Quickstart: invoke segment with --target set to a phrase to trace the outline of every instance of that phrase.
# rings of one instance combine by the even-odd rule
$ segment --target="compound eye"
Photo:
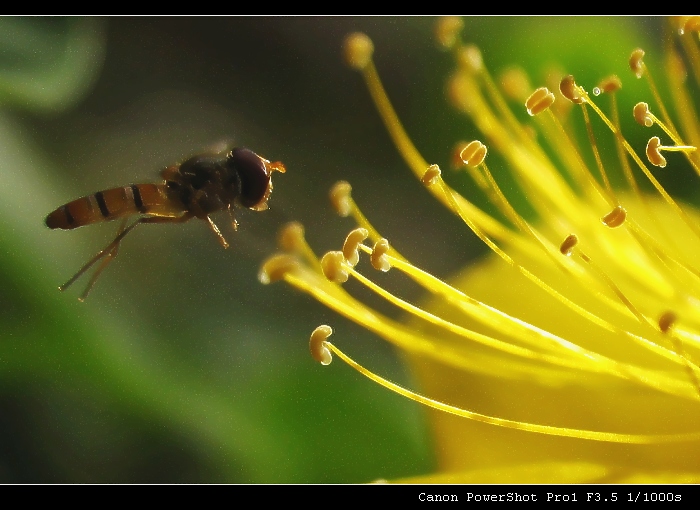
[[[267,200],[271,190],[271,184],[270,173],[263,159],[255,153],[248,149],[242,148],[238,148],[233,150],[229,158],[238,174],[241,182],[241,187],[239,200],[241,205],[254,209],[265,209]]]

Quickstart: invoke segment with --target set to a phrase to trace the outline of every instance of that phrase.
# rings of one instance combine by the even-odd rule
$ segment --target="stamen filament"
[[[650,171],[628,142],[623,137],[622,141],[625,149],[652,184],[657,191],[662,197],[692,231],[700,238],[700,228],[692,221],[678,204],[666,191]],[[612,133],[617,133],[617,128],[597,106],[594,102],[592,102],[585,91],[581,89],[582,94],[584,95],[588,104],[593,108],[596,113],[605,123]]]
[[[643,74],[650,88],[650,91],[660,111],[665,124],[668,126],[668,132],[671,137],[674,138],[680,139],[680,136],[671,119],[666,109],[663,101],[659,93],[655,83],[648,68],[643,60],[640,60],[640,64],[643,69]]]
[[[651,371],[624,363],[620,363],[607,357],[583,348],[556,335],[508,315],[469,296],[406,261],[389,257],[391,265],[409,276],[431,293],[440,295],[453,305],[458,307],[470,317],[507,335],[520,340],[530,340],[530,346],[540,349],[545,347],[540,340],[546,340],[549,347],[556,347],[561,354],[568,355],[573,354],[579,362],[574,368],[595,372],[602,371],[626,379],[632,379],[659,390],[679,396],[694,398],[697,396],[688,393],[687,384],[678,381],[677,377],[670,378],[656,371]],[[426,312],[400,300],[361,275],[356,273],[351,273],[377,293],[408,312],[432,322],[432,319],[423,317]],[[679,364],[688,367],[688,360],[675,348],[676,352],[668,351],[668,358]],[[373,251],[368,247],[360,244],[360,249],[369,255]],[[587,367],[589,361],[600,365],[597,367]],[[470,331],[466,338],[480,342],[469,336],[474,333]],[[700,370],[694,364],[688,370]],[[560,357],[551,362],[559,364]],[[418,313],[414,313],[414,309],[418,309]]]
[[[390,102],[382,84],[373,62],[371,60],[362,70],[362,74],[377,109],[397,149],[417,178],[421,179],[426,169],[429,165],[423,158],[411,141]],[[455,197],[446,197],[438,187],[429,187],[430,192],[442,203],[452,209],[449,204],[456,201],[464,209],[468,210],[470,215],[480,227],[494,237],[502,239],[510,237],[508,230],[499,222],[472,204],[461,196]],[[358,225],[369,230],[371,239],[376,240],[372,234],[372,229],[368,228],[368,223],[358,221]]]
[[[677,354],[662,347],[651,341],[627,331],[622,330],[572,301],[554,289],[524,267],[516,262],[481,231],[459,207],[455,201],[452,206],[467,225],[493,252],[540,288],[585,319],[606,330],[627,336],[656,353],[660,354],[669,359],[679,359]],[[449,197],[454,193],[440,176],[438,181],[439,185],[445,188],[445,195]]]
[[[322,271],[320,262],[314,252],[305,239],[303,226],[297,222],[290,222],[281,229],[278,236],[278,244],[283,250],[301,255],[306,262],[310,265],[318,272]]]
[[[564,296],[546,284],[540,279],[532,273],[512,259],[506,252],[501,249],[470,219],[468,215],[459,205],[455,200],[451,200],[451,209],[457,212],[468,227],[497,255],[507,263],[513,267],[537,286],[541,288],[565,305],[570,308],[583,317],[589,320],[599,326],[610,331],[615,331],[617,330],[613,325],[589,312]],[[445,196],[452,198],[456,194],[440,177],[438,185],[444,189]]]
[[[700,440],[700,433],[685,433],[662,435],[623,434],[608,432],[602,432],[534,424],[489,416],[453,406],[428,398],[389,381],[375,374],[356,362],[328,340],[326,345],[333,353],[351,367],[369,379],[400,395],[437,410],[480,422],[507,428],[549,435],[616,443],[641,444],[670,443]]]
[[[537,408],[517,410],[516,399],[529,398],[528,387],[553,396],[569,395],[565,385],[575,386],[573,394],[585,398],[589,389],[611,406],[623,401],[638,387],[645,393],[630,398],[633,412],[644,413],[649,404],[685,417],[698,409],[673,408],[678,402],[663,399],[675,397],[681,405],[700,401],[700,347],[700,271],[692,254],[700,249],[700,223],[694,213],[672,198],[651,172],[649,164],[662,167],[667,163],[661,151],[681,152],[700,176],[700,125],[683,81],[686,71],[672,47],[667,67],[678,90],[674,95],[675,105],[692,110],[681,114],[681,126],[690,143],[685,143],[671,121],[639,49],[634,51],[629,64],[639,78],[645,76],[660,114],[658,119],[643,101],[635,106],[633,118],[644,127],[660,126],[668,147],[655,135],[646,146],[647,164],[623,136],[616,95],[623,85],[615,75],[601,81],[590,96],[570,75],[558,82],[565,101],[544,86],[534,90],[525,74],[513,72],[504,83],[505,93],[525,105],[533,123],[520,122],[489,74],[476,47],[461,44],[461,20],[448,19],[439,24],[438,36],[443,47],[454,51],[458,69],[449,81],[448,95],[458,109],[470,116],[492,150],[500,154],[539,219],[532,220],[503,192],[497,158],[486,161],[487,147],[479,141],[460,142],[459,155],[476,184],[496,209],[492,217],[444,182],[438,164],[428,164],[408,136],[383,87],[372,59],[373,43],[365,34],[354,34],[346,39],[346,55],[350,65],[360,71],[391,139],[412,172],[436,199],[458,217],[495,254],[475,272],[462,273],[454,286],[414,266],[374,228],[351,197],[349,183],[339,183],[332,191],[332,202],[341,216],[351,216],[358,227],[346,236],[342,251],[327,252],[320,262],[302,236],[287,243],[306,263],[291,255],[276,255],[266,263],[260,277],[263,283],[281,279],[408,353],[420,371],[438,371],[437,379],[426,380],[434,399],[424,396],[389,381],[361,366],[328,341],[330,327],[319,327],[312,336],[310,350],[317,361],[328,363],[333,353],[360,373],[394,392],[445,413],[501,427],[549,435],[615,443],[657,444],[700,440],[700,431],[689,417],[686,425],[668,429],[661,418],[654,426],[620,410],[621,426],[596,425],[587,409],[582,413],[578,400],[563,413],[553,407],[549,418],[531,414]],[[466,396],[451,378],[465,371],[475,381],[478,373],[489,377],[478,382],[507,390],[514,408],[504,418],[482,406],[484,414],[470,410],[479,397],[466,388]],[[365,256],[376,271],[398,270],[430,293],[432,301],[425,308],[380,285],[384,277],[370,278],[354,266]],[[595,130],[589,106],[613,135],[620,167],[633,194],[618,192]],[[408,324],[394,320],[350,295],[356,282],[408,316]],[[578,144],[567,112],[579,103],[595,168]],[[697,73],[700,68],[699,17],[679,22],[694,34],[680,38],[694,47],[688,53]],[[649,199],[642,192],[628,157],[638,166],[662,199]],[[589,430],[597,428],[660,432],[698,429],[698,433],[634,434]],[[611,94],[609,118],[590,97],[603,93]],[[498,295],[493,303],[482,297],[503,286],[512,288],[515,294]],[[538,301],[530,304],[520,290],[528,289]],[[570,417],[583,417],[584,423],[565,421]],[[341,285],[351,277],[356,281],[346,288]],[[578,425],[582,428],[553,426],[549,424]]]
[[[529,349],[522,348],[482,334],[471,331],[434,315],[397,297],[376,284],[354,269],[350,268],[349,273],[365,286],[391,303],[403,310],[430,323],[446,330],[465,339],[473,341],[497,350],[528,359],[535,359],[571,368],[579,368],[581,366],[561,358],[535,352]]]
[[[427,334],[416,334],[409,328],[371,309],[345,292],[341,286],[331,283],[322,276],[300,266],[283,274],[282,278],[289,284],[310,295],[322,304],[371,331],[392,344],[408,352],[425,357],[458,369],[479,372],[485,368],[479,364],[479,356],[472,356],[468,357],[459,349],[450,348],[442,343],[441,339]]]
[[[585,103],[581,103],[582,110],[589,140],[599,172],[600,173],[606,190],[610,200],[617,202],[615,195],[609,180],[599,153],[598,148],[593,130]]]

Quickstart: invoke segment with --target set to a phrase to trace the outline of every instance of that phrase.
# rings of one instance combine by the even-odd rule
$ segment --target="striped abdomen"
[[[115,188],[99,192],[70,202],[58,208],[46,217],[46,225],[50,228],[71,229],[98,222],[111,220],[139,214],[144,214],[156,216],[175,217],[180,216],[186,211],[183,205],[171,199],[164,184],[150,184],[134,184],[120,188]]]

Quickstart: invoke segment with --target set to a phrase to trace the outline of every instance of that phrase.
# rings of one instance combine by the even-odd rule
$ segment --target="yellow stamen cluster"
[[[700,271],[697,256],[700,245],[699,215],[670,196],[623,133],[615,97],[623,83],[617,75],[603,79],[593,90],[593,99],[572,75],[561,75],[556,88],[540,87],[533,91],[525,71],[511,69],[501,77],[505,98],[476,48],[460,41],[461,21],[451,18],[439,21],[435,34],[441,47],[454,53],[455,73],[448,81],[448,97],[459,110],[468,115],[484,135],[484,141],[459,142],[450,160],[459,163],[487,197],[502,219],[482,210],[446,182],[438,165],[425,161],[404,130],[384,90],[372,59],[373,44],[365,34],[353,34],[346,39],[345,56],[349,65],[362,73],[375,105],[401,156],[428,192],[458,217],[494,255],[487,264],[503,276],[481,286],[471,283],[484,277],[477,271],[468,271],[466,280],[449,283],[414,266],[372,226],[353,199],[349,183],[336,183],[329,196],[338,215],[352,218],[356,224],[339,251],[330,251],[319,260],[303,239],[303,231],[297,224],[288,228],[279,240],[284,253],[266,261],[259,277],[265,283],[282,279],[407,352],[431,397],[402,388],[367,370],[327,340],[331,329],[324,325],[312,334],[311,348],[314,358],[326,364],[331,352],[371,379],[389,389],[439,411],[491,425],[554,436],[628,444],[689,443],[686,447],[700,455]],[[693,112],[680,116],[689,144],[673,124],[643,59],[644,51],[637,48],[629,59],[634,76],[647,80],[659,117],[655,116],[647,103],[638,103],[631,115],[643,127],[660,129],[674,144],[663,147],[658,136],[651,137],[645,153],[652,166],[668,165],[661,151],[679,151],[700,175],[696,149],[700,123]],[[431,298],[423,307],[400,298],[361,272],[363,254],[375,270],[385,272],[392,268],[419,284]],[[539,219],[529,221],[507,197],[487,162],[489,148],[499,153]],[[410,316],[409,322],[395,320],[357,300],[341,285],[351,278]],[[562,116],[567,115],[580,111],[594,165],[592,170]],[[617,149],[614,159],[601,152],[592,116],[602,121]],[[500,413],[488,400],[479,401],[471,394],[491,385],[504,389],[498,398],[509,403]],[[691,17],[678,23],[686,33],[682,44],[692,44],[700,63],[697,34],[700,22]],[[616,190],[605,166],[619,167],[628,189]],[[538,399],[522,388],[565,399],[558,403],[519,404]],[[514,99],[531,116],[525,125],[511,109],[505,97]],[[643,174],[659,196],[647,197],[636,181]],[[436,427],[462,434],[462,427],[435,416]],[[676,422],[649,418],[655,407],[674,414]],[[592,416],[597,402],[616,418],[608,420]],[[580,413],[566,389],[578,398],[591,400]],[[611,102],[608,116],[596,102],[602,93]],[[674,96],[677,105],[689,104],[682,91]],[[466,291],[473,284],[486,299]],[[443,461],[446,466],[460,466],[457,458]],[[552,412],[558,406],[571,414]],[[471,384],[459,385],[460,376]],[[566,443],[552,443],[553,450]]]

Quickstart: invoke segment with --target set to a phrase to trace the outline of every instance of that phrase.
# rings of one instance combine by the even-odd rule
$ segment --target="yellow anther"
[[[356,32],[348,35],[345,40],[344,45],[344,54],[347,64],[351,67],[358,70],[363,70],[370,62],[373,54],[374,48],[372,40],[365,33]]]
[[[661,146],[660,138],[655,136],[650,139],[646,147],[646,154],[649,161],[652,165],[663,168],[665,167],[667,163],[665,157],[660,153],[660,149],[664,146]]]
[[[327,325],[320,325],[311,333],[309,346],[312,357],[317,361],[323,365],[329,365],[332,361],[332,354],[325,341],[332,335],[333,331],[331,327]]]
[[[438,19],[435,25],[435,36],[438,43],[443,49],[451,49],[455,44],[462,29],[464,24],[462,18],[454,16],[446,16]]]
[[[641,48],[636,48],[632,53],[629,60],[629,64],[632,71],[637,78],[641,78],[644,74],[645,66],[643,60],[645,53]]]
[[[467,145],[462,151],[460,155],[464,164],[474,167],[483,163],[487,153],[487,148],[484,144],[477,140],[474,140]]]
[[[659,328],[662,333],[667,333],[672,328],[676,321],[677,317],[675,313],[671,311],[666,311],[659,317],[658,324]]]
[[[332,205],[340,217],[347,217],[352,211],[351,193],[352,187],[347,181],[339,181],[332,187],[329,195]]]
[[[483,69],[483,58],[480,49],[474,45],[468,45],[460,48],[457,57],[458,64],[465,70],[472,73],[480,73]]]
[[[469,142],[461,140],[456,143],[452,151],[450,161],[452,170],[457,170],[462,168],[464,164],[461,155],[462,151],[468,146]]]
[[[692,31],[700,32],[700,16],[690,16],[685,22],[683,26],[683,33]]]
[[[574,234],[569,234],[560,246],[560,251],[563,255],[567,256],[571,256],[573,252],[573,248],[577,245],[578,241],[578,237]]]
[[[604,216],[601,220],[603,224],[611,228],[614,228],[618,227],[624,223],[626,219],[627,212],[622,206],[618,205],[610,212]]]
[[[278,254],[267,259],[262,265],[258,275],[258,280],[263,284],[267,284],[275,282],[283,278],[285,274],[299,268],[299,262],[296,257],[288,254]]]
[[[349,273],[346,264],[345,258],[343,252],[339,251],[330,251],[325,254],[321,260],[322,269],[324,274],[329,281],[336,283],[343,283],[347,281],[349,277]]]
[[[563,69],[556,65],[551,65],[546,68],[544,84],[555,94],[555,98],[559,99],[558,95],[561,95],[560,86],[563,77],[567,74]],[[552,106],[552,110],[557,116],[562,117],[566,116],[573,106],[571,102],[567,100],[566,101],[558,100]]]
[[[390,248],[389,243],[386,239],[383,238],[375,243],[371,255],[371,263],[374,268],[380,271],[385,272],[389,271],[392,267],[386,255]]]
[[[355,266],[359,261],[359,245],[369,236],[367,229],[361,228],[356,228],[349,233],[345,240],[342,251],[347,263],[351,266]]]
[[[548,109],[555,101],[555,97],[553,93],[549,91],[549,89],[545,87],[540,87],[529,96],[525,102],[527,112],[530,116],[534,116]]]
[[[619,91],[622,87],[621,81],[617,75],[612,75],[608,77],[601,80],[597,87],[593,88],[593,92],[596,96],[602,93],[611,93]]]
[[[654,117],[650,112],[648,104],[644,102],[640,102],[635,105],[633,111],[633,115],[635,120],[641,125],[647,127],[651,127],[654,123]]]
[[[278,245],[284,250],[290,252],[300,251],[298,250],[304,246],[304,228],[302,224],[298,222],[289,222],[280,229],[278,236]]]
[[[532,87],[526,73],[522,68],[516,67],[511,67],[503,72],[500,77],[500,83],[505,95],[517,101],[525,101],[532,91]]]
[[[478,97],[479,91],[474,79],[465,72],[458,72],[449,79],[447,90],[448,97],[452,104],[458,109],[468,114],[472,113],[475,107],[474,97]]]
[[[559,88],[560,88],[560,91],[564,97],[574,103],[579,104],[583,103],[584,99],[580,96],[574,77],[571,75],[567,75],[561,80]]]
[[[441,171],[438,165],[434,164],[429,166],[421,179],[421,181],[424,185],[429,186],[436,184],[441,174]]]

